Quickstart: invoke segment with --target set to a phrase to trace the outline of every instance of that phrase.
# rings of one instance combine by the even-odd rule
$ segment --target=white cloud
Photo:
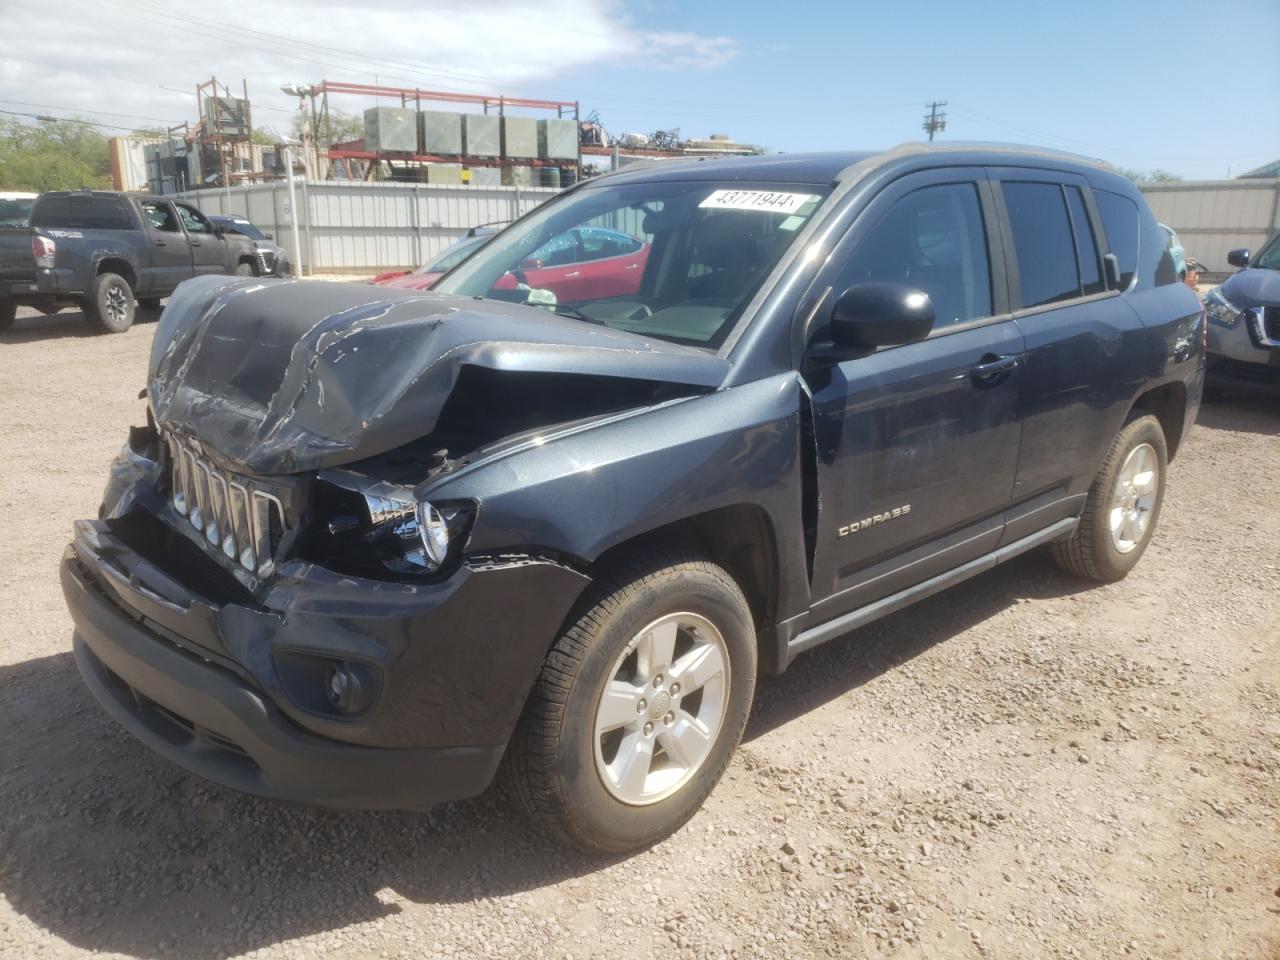
[[[336,80],[387,85],[553,99],[590,100],[591,89],[569,89],[557,78],[575,67],[624,62],[636,69],[713,69],[735,57],[739,44],[731,38],[676,31],[648,31],[635,27],[618,0],[494,0],[474,5],[413,0],[382,0],[375,4],[328,3],[299,0],[230,0],[211,6],[175,7],[164,0],[56,0],[51,4],[16,4],[4,14],[6,36],[24,38],[21,46],[0,50],[0,110],[65,115],[70,110],[100,121],[128,127],[195,121],[194,85],[213,74],[239,92],[241,78],[247,79],[257,125],[287,130],[294,101],[279,91],[280,83]],[[372,102],[358,97],[334,97],[334,107],[356,113]]]

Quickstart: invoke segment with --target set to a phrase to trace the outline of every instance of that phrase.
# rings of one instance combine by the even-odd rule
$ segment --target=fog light
[[[340,712],[350,714],[362,708],[364,699],[362,686],[359,674],[344,663],[331,664],[327,672],[326,683],[326,695],[331,705]]]

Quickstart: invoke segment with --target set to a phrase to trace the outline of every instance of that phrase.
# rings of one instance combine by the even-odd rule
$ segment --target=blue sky
[[[637,24],[651,30],[674,29],[734,40],[737,55],[712,69],[637,71],[630,65],[592,65],[556,79],[560,89],[590,91],[581,95],[584,108],[598,108],[610,131],[640,132],[678,125],[686,136],[719,132],[784,151],[885,146],[920,137],[924,103],[937,99],[949,102],[947,139],[1010,140],[1071,149],[1137,169],[1165,168],[1188,178],[1219,178],[1280,158],[1280,2],[1273,0],[1218,5],[1185,3],[864,3],[827,0],[789,4],[712,0],[695,4],[658,0],[631,8]]]
[[[988,3],[712,0],[482,0],[468,4],[453,0],[271,0],[264,20],[262,0],[222,0],[214,7],[175,6],[167,0],[50,0],[43,4],[8,4],[5,34],[24,38],[21,46],[0,42],[0,111],[89,118],[111,133],[196,120],[194,86],[213,74],[238,86],[246,78],[257,126],[288,132],[297,103],[280,91],[280,84],[330,80],[580,101],[585,112],[597,108],[611,133],[646,132],[678,126],[686,137],[720,132],[779,151],[883,147],[920,137],[924,103],[947,100],[948,138],[1016,141],[1075,150],[1135,169],[1164,168],[1188,178],[1221,178],[1280,158],[1280,0],[1244,0],[1220,5],[1180,2]],[[357,115],[374,101],[354,96],[335,99],[334,107]],[[128,21],[130,44],[105,42]]]

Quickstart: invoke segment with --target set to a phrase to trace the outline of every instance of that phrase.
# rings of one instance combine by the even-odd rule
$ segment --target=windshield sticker
[[[703,208],[727,209],[774,212],[784,214],[794,214],[808,202],[819,200],[818,196],[809,194],[769,191],[745,190],[716,190],[698,205]]]

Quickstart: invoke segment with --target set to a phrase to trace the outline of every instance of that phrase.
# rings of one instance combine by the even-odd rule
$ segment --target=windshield
[[[497,236],[434,287],[435,291],[524,303],[643,335],[714,348],[724,341],[741,311],[828,193],[830,187],[804,184],[730,183],[669,180],[586,187],[548,204]]]
[[[450,246],[437,257],[416,269],[414,274],[439,273],[446,272],[459,264],[469,255],[493,237],[489,234],[464,239]]]
[[[230,231],[244,235],[256,241],[264,240],[265,238],[261,231],[257,227],[248,221],[217,218],[213,218],[215,223],[223,226]]]
[[[1256,268],[1280,270],[1280,232],[1259,252],[1256,258],[1250,265]]]
[[[0,227],[24,227],[28,225],[31,209],[35,198],[0,198]]]

